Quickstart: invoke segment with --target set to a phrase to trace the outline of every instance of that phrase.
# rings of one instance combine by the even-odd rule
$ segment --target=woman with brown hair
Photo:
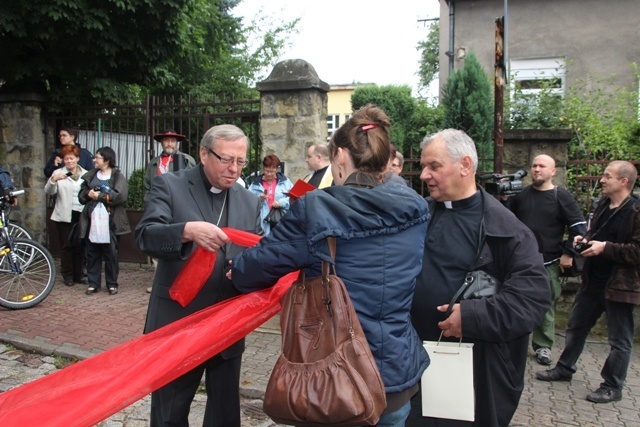
[[[83,284],[87,282],[83,278],[84,247],[79,242],[75,242],[70,239],[72,229],[77,226],[84,206],[79,201],[78,196],[82,182],[81,178],[87,171],[78,164],[81,153],[79,148],[75,144],[62,146],[59,153],[65,165],[54,171],[46,183],[44,188],[46,195],[56,195],[56,200],[51,219],[56,225],[61,253],[61,273],[65,285],[71,286],[75,283]]]
[[[236,288],[245,293],[271,286],[284,274],[303,268],[309,277],[318,276],[321,260],[333,263],[326,237],[336,237],[335,270],[346,286],[380,372],[386,390],[387,406],[377,426],[402,427],[410,410],[409,400],[417,391],[421,375],[430,361],[415,330],[411,325],[410,312],[416,279],[421,270],[425,234],[430,215],[426,200],[403,184],[383,181],[390,156],[389,131],[390,123],[386,114],[376,106],[367,105],[356,112],[332,137],[329,146],[334,186],[312,191],[297,200],[276,228],[257,245],[244,251],[233,260],[231,277]]]

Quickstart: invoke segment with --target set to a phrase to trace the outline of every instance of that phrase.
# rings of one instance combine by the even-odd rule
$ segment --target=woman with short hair
[[[86,294],[91,295],[98,292],[101,287],[101,278],[102,262],[104,258],[106,286],[110,295],[118,294],[118,277],[119,273],[118,250],[119,236],[131,232],[124,203],[126,202],[128,194],[128,184],[125,176],[116,166],[116,154],[109,146],[98,149],[94,158],[95,168],[84,175],[79,196],[80,203],[86,205],[81,218],[81,235],[85,236],[88,283]],[[92,212],[102,202],[109,213],[109,243],[95,243],[88,237],[91,228]]]

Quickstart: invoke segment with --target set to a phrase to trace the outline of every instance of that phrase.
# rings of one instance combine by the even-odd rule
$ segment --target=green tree
[[[357,87],[351,98],[352,109],[356,110],[367,104],[372,103],[383,109],[390,119],[392,124],[390,134],[391,141],[398,150],[402,151],[410,146],[410,141],[407,141],[407,134],[411,130],[412,118],[417,107],[416,101],[411,95],[411,88],[406,85],[399,86],[393,85],[380,86],[374,85]]]
[[[492,132],[493,128],[493,101],[490,80],[472,51],[466,58],[464,66],[460,69],[453,72],[449,77],[444,88],[442,101],[443,113],[443,127],[464,130],[476,143],[478,154],[481,159],[488,159],[493,158]]]
[[[81,102],[89,98],[116,101],[126,96],[139,96],[147,93],[164,94],[220,91],[229,92],[247,92],[250,79],[275,58],[296,22],[269,28],[262,33],[262,28],[255,26],[244,29],[240,18],[232,16],[231,11],[240,0],[105,0],[98,2],[79,0],[54,1],[34,0],[19,2],[0,0],[0,56],[4,64],[0,69],[0,79],[4,84],[1,90],[14,92],[29,90],[47,93],[52,101],[60,104]],[[264,43],[253,50],[247,51],[247,38],[253,31],[261,31]]]
[[[418,72],[420,89],[427,89],[439,72],[439,33],[440,27],[438,22],[434,21],[430,25],[427,39],[419,42],[417,48],[420,52],[419,68]]]

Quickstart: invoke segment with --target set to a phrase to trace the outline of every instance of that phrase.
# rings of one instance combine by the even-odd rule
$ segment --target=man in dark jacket
[[[516,410],[523,390],[529,335],[549,307],[550,295],[547,277],[535,238],[530,230],[497,200],[476,186],[475,175],[478,161],[474,142],[462,131],[447,129],[425,139],[422,143],[421,163],[423,168],[420,179],[428,185],[433,212],[425,243],[422,273],[418,277],[412,312],[412,322],[422,340],[437,341],[442,333],[453,340],[473,343],[473,367],[475,398],[475,421],[471,423],[451,420],[422,417],[420,392],[412,400],[412,411],[406,426],[449,426],[470,425],[486,427],[507,426]],[[461,286],[467,273],[474,270],[483,270],[501,283],[497,292],[491,296],[454,302],[450,316],[446,317],[445,313],[453,297]],[[434,364],[430,369],[438,369]]]
[[[148,193],[151,187],[151,183],[154,176],[163,174],[169,172],[176,172],[180,170],[193,168],[196,163],[194,158],[187,154],[179,151],[180,143],[186,141],[186,137],[172,130],[168,130],[163,133],[154,135],[154,139],[162,144],[162,153],[149,161],[146,168],[143,181],[144,195]]]
[[[577,249],[583,245],[581,254],[587,258],[582,277],[582,283],[574,302],[567,327],[565,348],[554,368],[536,373],[538,379],[544,381],[569,381],[577,370],[576,365],[590,330],[603,313],[607,313],[607,335],[611,349],[600,374],[604,380],[598,389],[588,394],[585,399],[595,403],[606,403],[622,400],[621,391],[625,381],[630,360],[634,334],[634,307],[640,303],[640,208],[636,199],[631,193],[637,178],[637,171],[632,163],[624,161],[613,161],[607,166],[600,181],[603,197],[595,211],[591,227],[585,237],[575,236],[574,245]]]
[[[247,160],[248,140],[242,130],[232,125],[218,125],[208,130],[201,141],[200,152],[200,164],[195,168],[155,176],[147,198],[144,215],[136,229],[136,242],[142,251],[158,260],[145,326],[145,334],[238,294],[231,282],[224,277],[225,260],[237,255],[243,248],[232,244],[221,228],[228,227],[255,233],[260,232],[259,199],[236,182]],[[151,426],[188,426],[190,406],[204,373],[207,395],[206,408],[203,425],[213,427],[240,427],[239,382],[244,339],[151,394]],[[213,271],[204,286],[191,302],[184,307],[170,297],[170,287],[196,246],[218,254]]]
[[[555,306],[562,290],[560,274],[566,269],[570,269],[573,263],[571,243],[576,235],[583,235],[586,231],[586,221],[573,196],[566,189],[553,185],[553,178],[556,174],[555,159],[545,154],[535,156],[531,166],[532,184],[507,200],[505,205],[534,233],[548,274],[551,292],[551,305],[541,322],[532,332],[532,345],[537,363],[544,365],[552,364],[551,351],[555,336]],[[570,237],[565,246],[564,242],[565,231]]]

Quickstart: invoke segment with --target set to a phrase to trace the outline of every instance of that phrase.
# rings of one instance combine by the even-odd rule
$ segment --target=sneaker
[[[539,348],[536,350],[536,354],[535,356],[537,363],[541,364],[542,365],[551,365],[552,361],[551,354],[551,350],[548,348]]]
[[[550,382],[553,381],[569,381],[572,379],[572,375],[565,375],[560,372],[557,367],[544,371],[539,371],[536,373],[536,377],[538,380]]]
[[[621,391],[601,387],[596,390],[588,394],[586,397],[587,400],[596,403],[608,403],[618,401],[622,399]]]
[[[147,293],[151,293],[152,289],[152,287],[147,287],[146,290]]]

